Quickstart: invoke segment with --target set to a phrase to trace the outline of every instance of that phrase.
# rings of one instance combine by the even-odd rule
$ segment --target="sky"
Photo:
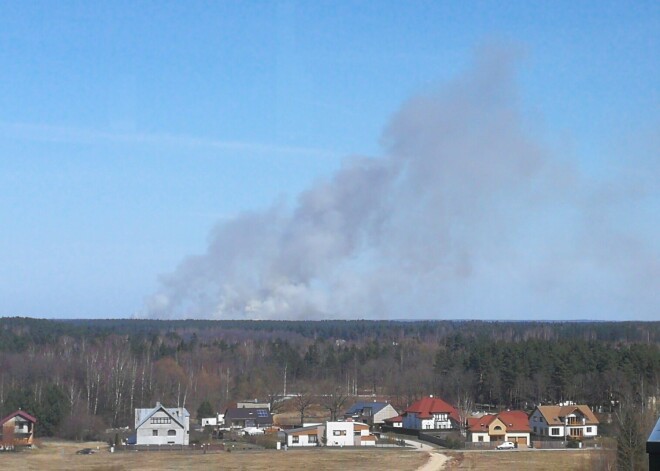
[[[660,4],[651,1],[461,2],[295,2],[32,2],[0,1],[0,315],[57,318],[112,318],[116,317],[302,319],[349,318],[398,319],[545,319],[660,320]]]

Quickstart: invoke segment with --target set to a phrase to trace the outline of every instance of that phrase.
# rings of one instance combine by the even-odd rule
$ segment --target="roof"
[[[19,416],[33,423],[37,423],[37,419],[33,416],[24,411],[19,409],[0,420],[0,425],[2,425],[6,422],[17,416]]]
[[[385,419],[384,421],[388,423],[390,422],[393,423],[398,423],[403,421],[403,417],[400,415],[397,416],[392,418]]]
[[[459,415],[455,408],[441,399],[430,396],[421,399],[413,403],[405,410],[404,414],[415,413],[422,419],[426,419],[431,418],[433,414],[446,413],[455,421],[459,421]]]
[[[490,414],[486,414],[481,417],[471,417],[467,419],[467,424],[468,430],[474,433],[484,432],[488,433],[488,427],[498,416]]]
[[[246,420],[253,419],[258,424],[272,424],[273,420],[272,416],[269,410],[265,408],[228,408],[225,413],[225,422],[230,422],[233,420]]]
[[[558,406],[550,405],[548,406],[537,406],[537,408],[549,425],[563,425],[565,417],[577,411],[586,417],[586,424],[592,425],[600,423],[591,410],[587,405],[578,405]]]
[[[487,433],[492,422],[498,419],[505,425],[507,432],[514,432],[529,433],[530,431],[528,416],[524,411],[518,410],[516,411],[504,411],[497,414],[487,414],[479,418],[471,417],[467,419],[468,430],[473,433]]]
[[[165,412],[168,416],[183,428],[185,428],[184,424],[180,419],[184,417],[189,417],[190,415],[188,411],[184,408],[167,408],[158,402],[155,408],[151,409],[138,409],[139,413],[140,420],[136,427],[137,430],[140,427],[151,417],[157,412],[161,410]],[[176,413],[178,410],[182,410],[183,416],[179,417]]]
[[[529,418],[526,412],[519,410],[514,410],[512,411],[505,411],[501,412],[496,416],[507,426],[507,432],[520,432],[527,433],[531,431],[529,425]]]
[[[373,414],[375,414],[390,404],[386,402],[368,402],[357,402],[346,411],[346,415],[350,415],[361,414],[365,408],[371,408]]]
[[[288,435],[305,435],[318,433],[320,427],[324,427],[321,425],[316,425],[312,426],[307,426],[282,431]]]

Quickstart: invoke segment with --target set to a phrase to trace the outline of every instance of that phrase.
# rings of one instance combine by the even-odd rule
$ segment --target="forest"
[[[88,439],[107,427],[133,427],[134,407],[149,407],[156,402],[185,406],[194,414],[204,402],[219,411],[231,401],[258,398],[274,403],[285,394],[305,394],[316,397],[370,395],[387,398],[399,409],[423,395],[434,394],[455,403],[462,397],[470,397],[473,403],[492,408],[533,408],[535,404],[570,400],[608,411],[624,400],[643,406],[660,396],[660,322],[499,322],[477,321],[322,321],[82,320],[50,320],[14,317],[0,319],[0,415],[21,408],[39,417],[38,434]]]

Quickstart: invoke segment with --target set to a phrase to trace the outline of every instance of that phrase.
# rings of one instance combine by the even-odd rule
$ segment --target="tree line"
[[[49,320],[25,318],[0,318],[0,413],[6,414],[20,407],[39,416],[38,434],[89,439],[105,427],[133,426],[134,408],[151,406],[157,401],[196,410],[206,402],[217,411],[232,401],[249,398],[274,399],[286,392],[299,395],[300,402],[316,394],[336,413],[344,398],[360,394],[386,396],[400,409],[423,395],[436,394],[455,404],[467,396],[477,404],[499,408],[532,408],[535,404],[571,400],[611,410],[624,398],[642,406],[651,398],[660,396],[660,322],[577,322],[393,321],[311,321],[93,320]]]

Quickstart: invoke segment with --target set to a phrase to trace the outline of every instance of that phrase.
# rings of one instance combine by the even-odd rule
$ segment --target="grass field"
[[[349,471],[355,469],[370,471],[394,470],[409,471],[416,470],[427,463],[429,456],[426,452],[397,449],[317,449],[279,451],[217,452],[204,454],[200,451],[128,452],[108,453],[106,443],[80,443],[60,441],[44,441],[38,449],[14,453],[0,453],[0,468],[25,470],[110,471],[138,470],[143,471],[178,470],[265,470],[274,471],[311,470],[315,471],[336,470]],[[457,452],[434,450],[450,457],[444,468],[450,470],[505,470],[532,469],[536,471],[608,469],[608,463],[613,463],[612,452],[603,450],[570,450],[548,451],[539,450],[507,452]],[[85,448],[96,448],[98,445],[101,451],[91,455],[77,455],[75,451]],[[424,469],[434,469],[433,465]]]
[[[105,443],[78,443],[54,441],[44,441],[39,449],[20,452],[0,454],[0,468],[21,470],[114,471],[132,470],[149,471],[174,470],[266,470],[273,471],[312,470],[316,471],[361,469],[367,471],[398,470],[407,471],[416,469],[427,461],[428,454],[408,450],[396,449],[320,449],[277,451],[273,450],[252,452],[221,452],[205,454],[199,451],[193,452],[168,451],[164,452],[121,452],[110,454]],[[102,451],[91,455],[75,455],[76,451],[82,448],[96,448],[98,445]]]
[[[457,452],[446,452],[452,458],[448,465],[450,470],[517,470],[530,469],[536,471],[574,470],[602,470],[609,469],[608,464],[614,463],[613,451],[601,450],[538,450],[507,452],[508,451],[474,452],[463,453]]]

